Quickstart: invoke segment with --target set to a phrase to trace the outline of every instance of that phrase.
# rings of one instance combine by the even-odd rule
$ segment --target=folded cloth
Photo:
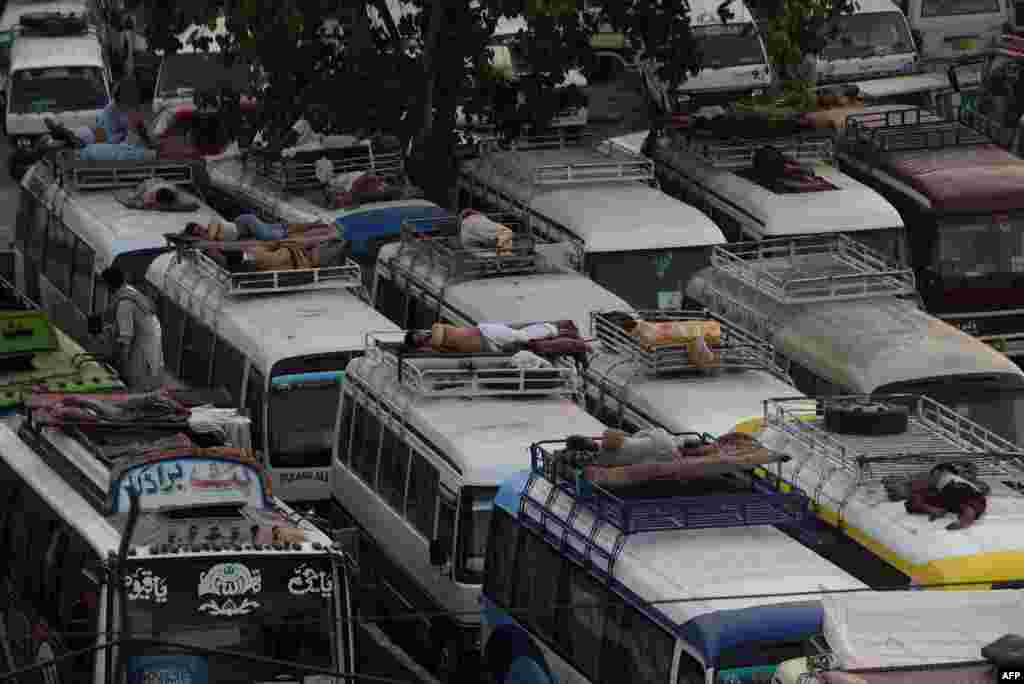
[[[127,207],[135,209],[176,212],[188,212],[197,210],[200,204],[197,198],[164,180],[156,178],[151,178],[143,181],[134,189],[116,195],[118,201]]]
[[[558,336],[558,328],[552,323],[534,323],[521,328],[514,328],[502,323],[480,323],[477,327],[489,347],[496,351],[509,351],[520,348],[531,341],[552,338]]]

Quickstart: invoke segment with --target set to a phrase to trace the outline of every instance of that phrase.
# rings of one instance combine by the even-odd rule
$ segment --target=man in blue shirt
[[[135,79],[124,79],[114,89],[114,97],[97,117],[95,128],[83,127],[73,132],[51,118],[44,121],[54,136],[84,148],[80,153],[81,159],[106,160],[140,160],[155,157],[155,152],[149,148],[141,107],[141,99]]]

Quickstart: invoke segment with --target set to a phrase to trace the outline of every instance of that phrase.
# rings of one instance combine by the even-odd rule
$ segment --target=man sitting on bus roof
[[[115,87],[113,98],[97,117],[96,127],[84,127],[71,131],[59,122],[49,117],[43,120],[54,138],[67,142],[77,148],[81,148],[79,155],[81,159],[115,161],[143,160],[156,158],[156,152],[151,147],[141,111],[141,99],[137,84],[133,79],[125,79]]]

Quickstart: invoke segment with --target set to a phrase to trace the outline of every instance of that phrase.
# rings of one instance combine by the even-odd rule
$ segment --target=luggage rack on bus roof
[[[756,478],[751,479],[749,490],[710,494],[681,493],[679,489],[666,491],[664,487],[654,493],[640,484],[634,493],[613,493],[576,475],[571,478],[563,477],[564,468],[559,462],[559,450],[565,450],[567,440],[545,440],[530,445],[531,472],[520,499],[519,518],[536,527],[564,549],[587,563],[594,563],[594,555],[604,557],[607,575],[612,575],[615,562],[629,535],[657,531],[741,527],[764,525],[789,525],[801,522],[808,515],[810,500],[800,490],[785,493]],[[565,511],[565,506],[555,505],[557,498],[567,499],[568,510],[563,517],[555,511]],[[537,488],[550,489],[539,496],[532,495]],[[579,514],[585,510],[592,519],[588,523]],[[704,438],[696,433],[683,433]]]
[[[825,471],[813,498],[818,499],[830,476],[845,471],[854,483],[840,504],[840,512],[858,488],[890,478],[921,476],[940,463],[965,460],[976,466],[980,477],[1024,483],[1024,452],[1011,442],[938,402],[921,394],[867,395],[769,399],[765,401],[764,418],[766,426],[776,428],[812,449],[816,455],[827,460],[832,468]],[[825,409],[838,402],[865,403],[883,403],[908,410],[908,429],[902,434],[875,436],[841,434],[827,430],[824,423]]]
[[[378,152],[370,141],[364,141],[355,145],[297,151],[293,156],[287,157],[277,151],[250,149],[243,159],[243,165],[254,165],[256,173],[277,186],[282,193],[325,188],[324,183],[318,178],[317,165],[321,160],[330,161],[334,176],[360,172],[391,178],[404,176],[405,170],[403,152]]]
[[[724,369],[762,369],[784,377],[786,372],[776,363],[773,346],[726,319],[706,310],[685,310],[666,309],[660,310],[625,311],[596,311],[591,313],[592,333],[604,346],[631,359],[653,375],[691,371],[700,371]],[[682,343],[667,344],[649,347],[627,332],[612,314],[626,314],[635,320],[652,322],[675,321],[714,321],[718,323],[722,333],[720,343],[708,347],[717,354],[717,362],[712,368],[705,368],[695,365],[691,360],[688,344]]]
[[[773,138],[744,139],[740,138],[707,138],[702,136],[682,135],[675,136],[673,144],[681,150],[698,157],[715,168],[722,169],[745,169],[753,166],[756,153],[760,150],[767,147],[773,148],[786,157],[801,164],[830,163],[833,158],[833,139],[816,133]]]
[[[915,275],[911,269],[900,268],[887,262],[884,257],[861,243],[842,234],[832,234],[790,238],[781,238],[714,246],[711,257],[711,267],[734,277],[784,305],[847,300],[883,296],[915,295],[916,291]]]
[[[164,236],[176,249],[176,257],[179,261],[188,260],[199,270],[219,284],[224,294],[237,296],[278,292],[329,289],[357,289],[363,287],[361,270],[358,264],[347,257],[343,265],[300,269],[246,272],[233,272],[222,266],[204,252],[210,248],[223,251],[240,250],[259,245],[260,241],[221,242],[188,240],[177,234],[168,234]]]
[[[514,353],[501,352],[460,353],[456,352],[409,351],[404,342],[394,342],[382,339],[370,332],[367,336],[367,355],[394,368],[400,382],[421,396],[435,398],[452,397],[576,395],[579,388],[579,378],[574,368],[558,365],[547,368],[518,368],[512,364]]]
[[[866,145],[870,150],[878,154],[894,152],[990,144],[990,138],[957,120],[951,121],[939,118],[932,112],[919,108],[907,108],[865,112],[849,115],[843,134],[844,141]]]
[[[534,273],[538,270],[539,264],[535,238],[524,228],[515,214],[502,215],[487,215],[494,221],[512,229],[515,234],[508,250],[503,252],[493,249],[480,249],[464,246],[459,233],[460,219],[456,217],[441,219],[430,218],[407,220],[402,224],[400,254],[407,250],[417,250],[416,256],[425,256],[431,267],[443,270],[448,281],[464,281],[496,276]],[[430,231],[418,231],[416,225],[430,222]]]
[[[194,183],[194,161],[160,159],[136,161],[100,161],[79,159],[75,150],[60,150],[55,158],[56,174],[59,182],[78,190],[95,190],[134,187],[145,180],[156,178],[170,183],[190,185]]]

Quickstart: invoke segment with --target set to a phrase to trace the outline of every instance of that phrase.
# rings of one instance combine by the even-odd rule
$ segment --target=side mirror
[[[89,334],[95,336],[100,335],[103,331],[103,319],[101,315],[95,314],[89,316],[87,321]]]
[[[430,562],[432,566],[441,567],[445,565],[449,559],[449,552],[450,544],[449,540],[435,538],[431,540],[429,547]]]

